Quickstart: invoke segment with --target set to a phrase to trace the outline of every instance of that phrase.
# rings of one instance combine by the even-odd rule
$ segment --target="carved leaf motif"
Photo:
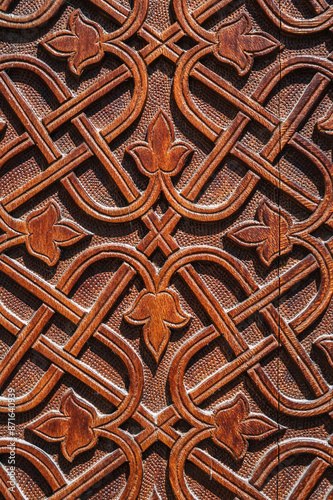
[[[331,107],[328,112],[322,119],[317,122],[317,126],[320,131],[328,135],[333,135],[333,107]]]
[[[248,418],[241,423],[240,428],[241,433],[245,438],[250,439],[264,439],[277,430],[277,426],[269,419],[263,415],[252,417]]]
[[[144,325],[143,332],[145,343],[158,363],[164,350],[168,343],[170,336],[170,328],[180,328],[186,325],[190,317],[182,311],[179,302],[177,295],[171,290],[166,290],[155,294],[147,291],[143,290],[138,297],[133,307],[125,316],[126,320],[131,323],[137,325]]]
[[[292,223],[290,216],[284,211],[276,207],[265,199],[259,206],[257,211],[259,222],[253,221],[242,223],[229,231],[228,237],[240,245],[247,247],[256,247],[258,252],[259,257],[264,264],[269,266],[278,255],[282,255],[291,251],[293,246],[289,236]]]
[[[70,69],[75,75],[80,76],[84,68],[100,61],[104,55],[104,51],[102,43],[102,31],[99,25],[83,16],[80,10],[76,10],[72,14],[69,20],[69,26],[70,30],[65,30],[53,33],[42,42],[43,46],[53,55],[59,57],[67,57]]]
[[[62,417],[60,413],[55,412],[48,415],[47,418],[39,421],[39,425],[34,429],[36,433],[45,439],[51,441],[57,441],[61,439],[66,437],[69,427],[69,421],[68,417]]]
[[[66,459],[72,462],[77,455],[95,446],[97,442],[98,437],[93,428],[97,425],[97,414],[95,410],[91,405],[77,397],[71,389],[63,398],[61,403],[60,412],[50,412],[28,426],[32,431],[45,440],[51,442],[61,441],[61,446],[62,452]]]
[[[217,45],[214,51],[217,58],[223,62],[233,65],[237,70],[240,76],[246,75],[250,70],[252,66],[254,57],[267,54],[275,49],[279,46],[279,42],[270,35],[266,33],[261,33],[251,32],[251,22],[249,18],[246,14],[242,14],[237,20],[222,26],[218,32],[217,37]]]
[[[325,337],[321,337],[315,341],[315,343],[324,353],[330,365],[333,367],[333,337],[327,336],[323,336]]]
[[[50,202],[47,206],[31,213],[27,219],[27,234],[26,245],[29,253],[46,262],[49,266],[53,266],[58,262],[60,255],[60,251],[59,246],[69,246],[79,241],[87,234],[76,224],[70,221],[60,219],[60,212],[56,203]]]
[[[216,428],[213,435],[214,441],[228,451],[234,458],[238,460],[244,457],[248,447],[248,439],[253,440],[264,439],[278,430],[278,426],[274,422],[264,415],[250,414],[248,402],[243,394],[238,394],[234,399],[226,403],[217,409],[215,413],[215,422]]]
[[[191,153],[192,149],[185,143],[174,141],[174,131],[172,123],[169,117],[161,110],[155,117],[149,125],[147,135],[147,142],[138,142],[126,149],[133,157],[136,162],[139,169],[146,175],[154,174],[160,170],[166,174],[175,175],[183,168],[187,156]]]

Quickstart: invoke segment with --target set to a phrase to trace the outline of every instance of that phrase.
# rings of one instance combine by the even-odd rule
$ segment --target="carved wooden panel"
[[[5,0],[0,0],[0,461],[0,497],[9,500],[141,499],[146,500],[333,500],[333,305],[333,169],[331,152],[333,129],[333,2],[329,0]]]

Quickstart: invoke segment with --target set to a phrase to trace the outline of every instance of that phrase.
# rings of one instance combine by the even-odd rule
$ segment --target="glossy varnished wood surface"
[[[332,214],[333,56],[333,3],[321,0],[0,0],[0,438],[0,496],[7,500],[37,499],[200,500],[333,500],[333,399]],[[15,441],[15,488],[10,490],[8,457]],[[8,429],[8,408],[15,393],[15,436]]]

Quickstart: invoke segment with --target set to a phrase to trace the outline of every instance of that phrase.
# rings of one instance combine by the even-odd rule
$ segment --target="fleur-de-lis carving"
[[[248,440],[257,440],[266,438],[278,430],[277,424],[266,416],[259,414],[250,413],[248,401],[244,395],[240,393],[232,400],[227,402],[215,410],[215,423],[216,427],[213,433],[213,440],[229,452],[236,460],[240,460],[245,456],[248,446]]]
[[[256,247],[259,257],[264,264],[269,266],[278,255],[282,255],[291,251],[293,245],[290,239],[290,229],[292,225],[292,221],[290,216],[286,212],[265,200],[259,205],[257,213],[259,222],[255,221],[246,222],[242,223],[231,229],[228,233],[228,237],[244,247]]]
[[[94,447],[98,441],[98,436],[94,429],[97,425],[98,416],[95,408],[85,401],[76,396],[74,392],[71,390],[66,393],[61,402],[60,411],[52,411],[43,416],[27,427],[43,439],[49,442],[61,442],[61,449],[64,456],[70,463],[79,454]]]
[[[145,343],[157,362],[159,362],[163,352],[169,342],[170,334],[170,328],[180,328],[186,325],[189,321],[190,317],[182,311],[177,295],[170,289],[154,293],[144,290],[140,293],[131,310],[125,314],[125,318],[129,323],[137,325],[144,325],[143,332]]]
[[[52,33],[43,40],[42,45],[53,55],[59,57],[64,57],[68,58],[69,69],[76,75],[80,76],[84,68],[100,61],[104,55],[104,51],[102,41],[102,30],[99,25],[83,16],[79,8],[71,14],[69,21],[69,30],[64,30]]]
[[[161,110],[155,117],[150,124],[147,133],[147,142],[138,142],[128,147],[127,150],[133,157],[140,171],[146,175],[150,175],[154,174],[160,170],[165,174],[175,176],[183,167],[187,156],[192,152],[192,148],[184,142],[175,141],[173,125],[169,117]]]
[[[46,262],[49,266],[53,266],[58,262],[60,255],[60,250],[59,246],[69,246],[77,242],[87,235],[77,224],[68,220],[61,219],[59,209],[56,203],[50,201],[46,206],[38,210],[34,211],[27,217],[26,226],[27,235],[26,240],[26,245],[30,254]]]
[[[279,42],[270,35],[266,33],[251,32],[251,22],[249,18],[246,14],[242,14],[238,19],[222,26],[217,33],[217,44],[214,49],[215,56],[222,62],[233,65],[240,76],[246,75],[250,70],[253,64],[254,57],[265,55],[279,47]]]

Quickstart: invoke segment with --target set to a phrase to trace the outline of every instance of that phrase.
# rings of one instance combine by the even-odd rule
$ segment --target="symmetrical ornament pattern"
[[[0,0],[0,388],[1,437],[0,496],[7,500],[53,499],[185,500],[333,500],[333,168],[331,151],[333,130],[332,55],[333,3],[326,0],[71,0]]]

